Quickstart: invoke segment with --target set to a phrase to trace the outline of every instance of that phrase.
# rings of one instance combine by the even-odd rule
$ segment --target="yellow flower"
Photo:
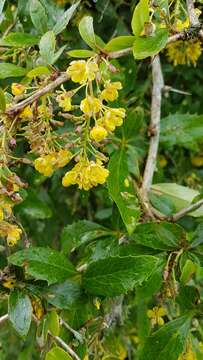
[[[196,357],[191,348],[191,346],[187,351],[179,356],[178,360],[196,360]]]
[[[41,320],[43,316],[44,312],[44,311],[41,300],[37,296],[33,296],[33,299],[31,300],[33,311],[38,320]]]
[[[87,81],[86,65],[86,61],[84,60],[78,60],[76,61],[72,61],[70,64],[70,65],[67,70],[67,73],[70,77],[73,82],[80,83]]]
[[[188,42],[183,41],[179,41],[172,43],[167,46],[167,55],[170,62],[174,62],[173,63],[174,66],[179,65],[192,65],[196,66],[197,61],[201,54],[202,50],[200,41],[195,41],[191,39],[192,40],[186,41]]]
[[[118,97],[118,90],[122,89],[122,86],[120,82],[114,82],[112,83],[107,83],[104,90],[101,93],[101,98],[107,101],[113,101],[117,99]]]
[[[123,123],[123,119],[125,116],[125,109],[121,108],[112,108],[114,109],[109,109],[105,112],[104,116],[103,123],[105,127],[108,131],[114,131],[117,126],[121,126]]]
[[[32,117],[33,114],[32,113],[31,107],[29,106],[27,106],[27,108],[26,106],[20,114],[19,117],[23,119]]]
[[[65,111],[70,111],[72,107],[71,104],[71,98],[67,93],[63,93],[63,94],[58,95],[56,99],[59,104],[60,107]]]
[[[72,157],[72,153],[69,151],[64,149],[60,149],[58,153],[57,152],[57,157],[56,164],[58,168],[61,168],[67,165],[70,161]]]
[[[6,288],[11,289],[15,286],[16,282],[16,280],[12,278],[8,279],[7,279],[2,282],[2,285]]]
[[[163,316],[167,315],[166,314],[166,312],[164,308],[163,307],[159,307],[155,306],[157,307],[152,307],[154,308],[147,311],[147,315],[151,320],[152,326],[156,325],[156,324],[161,326],[162,324],[163,326],[164,322]]]
[[[108,134],[106,129],[104,127],[97,125],[93,127],[90,132],[90,137],[94,140],[98,142],[102,141],[105,137],[106,139],[107,134]]]
[[[11,88],[12,94],[15,96],[20,95],[25,91],[26,87],[24,85],[17,83],[12,83]]]
[[[198,167],[202,167],[203,165],[203,156],[195,156],[191,157],[191,162],[193,166]]]
[[[81,101],[80,108],[83,113],[91,115],[98,113],[102,108],[102,102],[100,100],[93,96],[87,96],[87,98],[86,98]]]
[[[95,186],[99,184],[103,184],[106,180],[109,174],[109,171],[103,167],[101,163],[92,161],[90,161],[87,159],[81,159],[74,167],[72,170],[66,173],[62,180],[62,184],[66,187],[71,185],[78,184],[79,188],[81,189],[88,190]]]
[[[177,31],[181,31],[190,26],[190,21],[188,17],[183,21],[179,19],[177,20],[175,26]]]
[[[56,163],[56,154],[54,153],[46,155],[40,157],[36,159],[35,158],[34,165],[36,170],[45,176],[49,176],[53,174],[55,165]]]
[[[86,67],[87,79],[92,81],[93,80],[95,79],[96,73],[97,73],[99,69],[97,63],[96,63],[93,61],[88,61],[86,65]]]
[[[7,242],[8,246],[12,246],[11,247],[15,245],[20,239],[22,232],[22,231],[18,226],[14,225],[10,225],[7,230]]]

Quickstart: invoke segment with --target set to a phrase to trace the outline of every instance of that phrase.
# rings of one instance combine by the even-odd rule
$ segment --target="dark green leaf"
[[[73,16],[75,11],[80,3],[80,1],[78,1],[78,2],[74,4],[60,16],[55,25],[53,29],[53,31],[56,35],[62,32],[67,26],[70,20]]]
[[[134,41],[133,46],[133,54],[136,60],[137,59],[144,59],[150,56],[153,56],[157,54],[166,46],[168,37],[168,31],[164,29],[159,29],[154,35],[146,37],[139,37]]]
[[[110,257],[93,262],[89,265],[83,277],[83,285],[86,290],[92,294],[97,295],[109,296],[110,297],[118,295],[125,293],[130,290],[132,290],[135,286],[140,284],[148,278],[157,266],[158,259],[155,257],[145,255],[147,256],[131,256],[121,257],[117,256],[113,257]]]
[[[192,248],[197,247],[197,246],[202,244],[203,242],[203,222],[199,224],[193,235],[192,240],[191,246]]]
[[[1,63],[0,64],[0,79],[5,79],[11,77],[21,77],[25,75],[27,71],[25,68],[20,67],[20,66],[9,63],[5,63],[3,62]]]
[[[80,22],[79,25],[79,31],[82,38],[85,42],[87,44],[93,49],[97,48],[96,47],[96,42],[94,30],[93,25],[93,18],[90,16],[84,16]]]
[[[21,337],[26,337],[30,327],[32,315],[32,307],[31,302],[28,296],[21,290],[15,289],[17,290],[12,291],[9,297],[8,310],[9,319],[11,322],[14,328]]]
[[[25,215],[30,218],[37,219],[43,219],[50,218],[52,215],[52,211],[48,204],[40,198],[38,193],[33,189],[28,190],[28,195],[22,204],[18,205],[16,208],[19,213]]]
[[[139,360],[164,360],[168,359],[173,360],[177,360],[179,355],[184,351],[186,342],[190,327],[191,320],[188,316],[184,316],[174,320],[173,320],[166,324],[161,328],[148,337],[144,345],[144,347],[140,355]]]
[[[44,34],[47,30],[47,26],[48,20],[46,12],[44,7],[39,0],[30,0],[30,14],[32,22],[36,29],[40,34]]]
[[[75,271],[73,266],[63,255],[56,251],[48,248],[38,247],[34,247],[36,248],[31,248],[19,251],[12,255],[8,257],[9,262],[17,266],[24,267],[27,273],[37,279],[46,280],[50,284],[63,281],[70,277],[75,276]]]
[[[70,280],[67,280],[63,283],[55,285],[51,285],[46,291],[47,301],[51,304],[60,309],[71,309],[73,308],[75,303],[80,299],[81,294],[81,290],[79,284],[74,282]]]
[[[138,243],[145,246],[160,250],[165,250],[167,251],[176,249],[182,247],[185,242],[185,234],[183,229],[179,225],[171,223],[165,222],[156,223],[147,223],[138,225],[135,233],[131,235],[131,238]]]
[[[167,196],[158,194],[150,193],[149,197],[150,199],[151,204],[158,210],[163,214],[168,215],[168,216],[174,214],[175,212],[175,207],[172,201]]]
[[[116,204],[119,210],[120,214],[129,234],[133,232],[138,222],[139,216],[140,216],[140,212],[138,207],[136,198],[132,188],[127,178],[129,175],[125,150],[122,148],[121,150],[116,152],[111,158],[109,165],[110,174],[108,178],[108,187],[109,193],[112,198]]]
[[[139,36],[143,30],[144,28],[144,24],[149,21],[149,1],[147,0],[140,0],[138,4],[136,6],[134,10],[134,11],[131,24],[133,32],[133,33],[135,36]]]

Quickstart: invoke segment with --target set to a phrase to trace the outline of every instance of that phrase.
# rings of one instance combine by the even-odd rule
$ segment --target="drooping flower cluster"
[[[64,167],[65,166],[69,163],[72,157],[72,153],[69,151],[64,149],[60,149],[57,153],[56,151],[50,153],[46,155],[43,155],[38,158],[34,161],[35,169],[45,176],[49,176],[53,174],[54,171],[58,168]]]

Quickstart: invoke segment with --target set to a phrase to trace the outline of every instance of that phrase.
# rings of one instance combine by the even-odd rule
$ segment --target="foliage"
[[[109,0],[85,1],[53,0],[0,0],[0,145],[0,332],[1,338],[0,359],[34,360],[41,359],[49,360],[72,359],[91,360],[95,359],[176,360],[190,359],[199,360],[203,358],[202,308],[203,290],[202,276],[203,272],[203,217],[202,186],[203,164],[202,139],[203,129],[201,33],[201,21],[202,1],[188,8],[186,1]],[[146,176],[149,151],[154,141],[160,150],[155,153],[150,166],[156,165],[149,191],[143,191],[143,180]],[[153,110],[153,103],[159,89],[155,64],[159,57],[165,84],[158,96],[162,101],[159,139],[159,107]],[[154,114],[158,122],[157,126],[152,126]]]

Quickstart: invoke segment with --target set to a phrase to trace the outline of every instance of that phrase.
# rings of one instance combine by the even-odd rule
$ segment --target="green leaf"
[[[196,264],[189,259],[187,259],[184,265],[181,273],[180,281],[183,285],[187,285],[185,284],[191,279],[192,275],[196,272],[197,268]]]
[[[27,294],[26,294],[21,290],[15,289],[15,290],[11,292],[10,297],[9,295],[8,310],[9,320],[11,321],[12,325],[19,335],[24,338],[27,336],[30,327],[32,315],[32,307],[31,302]]]
[[[179,211],[186,207],[188,207],[192,202],[195,197],[199,195],[199,192],[193,189],[174,183],[161,183],[159,184],[153,184],[151,188],[152,192],[153,192],[158,195],[166,195],[173,203],[175,207],[176,211]],[[203,206],[200,207],[200,208],[188,214],[191,216],[195,217],[199,217],[203,216]]]
[[[201,222],[197,227],[192,237],[191,244],[191,248],[194,248],[203,243],[203,222]]]
[[[9,63],[5,63],[3,62],[1,63],[0,64],[0,79],[5,79],[11,77],[21,77],[25,75],[27,71],[25,68],[20,67],[20,66]]]
[[[185,346],[191,323],[191,319],[187,316],[183,316],[175,320],[170,321],[158,330],[148,337],[145,343],[140,355],[139,360],[164,360],[168,359],[173,360],[177,360],[179,355],[185,350]]]
[[[47,64],[52,64],[54,56],[56,44],[56,40],[55,35],[53,31],[47,31],[42,37],[40,41],[39,46],[40,54],[42,58],[45,62]]]
[[[62,46],[54,55],[52,60],[52,64],[54,64],[62,54],[66,47],[66,45]]]
[[[75,276],[75,270],[72,264],[67,260],[65,256],[54,250],[48,248],[38,247],[31,248],[19,251],[11,255],[8,259],[10,263],[17,266],[24,267],[26,272],[30,275],[37,279],[46,280],[50,284],[63,281],[70,277]]]
[[[139,36],[143,30],[144,28],[144,24],[149,21],[149,1],[147,0],[140,0],[136,7],[135,7],[131,23],[132,30],[134,35],[137,36]]]
[[[109,163],[109,170],[110,174],[108,178],[108,183],[107,181],[109,193],[112,198],[116,204],[119,210],[120,214],[129,234],[133,232],[137,224],[140,215],[140,211],[137,205],[137,200],[135,196],[134,192],[130,183],[126,185],[126,180],[129,175],[127,161],[125,151],[122,147],[122,149],[113,154]]]
[[[168,37],[168,31],[165,29],[159,29],[154,35],[146,37],[139,37],[134,41],[133,46],[133,54],[136,60],[137,59],[144,59],[150,56],[153,56],[157,54],[166,46]]]
[[[68,253],[73,249],[77,247],[88,243],[95,239],[110,235],[112,235],[112,231],[96,223],[90,221],[84,220],[80,220],[70,225],[67,225],[63,230],[61,236],[62,251],[67,254]]]
[[[51,73],[51,72],[48,67],[44,66],[38,66],[36,67],[27,73],[26,76],[32,79],[33,78],[43,75],[50,75]]]
[[[64,283],[53,285],[47,288],[45,292],[47,299],[48,302],[53,305],[57,308],[62,309],[69,309],[71,310],[74,306],[75,302],[76,304],[80,298],[81,294],[81,289],[79,284],[70,280],[66,280]]]
[[[147,256],[130,256],[122,257],[116,256],[103,259],[90,263],[83,277],[83,285],[86,290],[90,293],[94,295],[98,295],[107,296],[111,297],[126,293],[128,291],[133,289],[136,285],[140,285],[143,281],[147,280],[157,265],[158,261],[156,257],[145,255]]]
[[[79,49],[77,50],[72,50],[67,52],[68,55],[72,57],[79,58],[87,58],[91,57],[95,55],[95,52],[94,52],[90,50],[83,49]]]
[[[161,133],[160,140],[167,148],[172,146],[178,145],[185,148],[194,150],[198,150],[198,144],[197,142],[202,140],[203,132],[203,115],[191,114],[184,114],[174,113],[176,114],[171,114],[161,120]]]
[[[53,31],[56,35],[62,32],[67,26],[70,20],[73,16],[75,11],[80,3],[80,1],[78,1],[78,2],[74,4],[60,16],[55,25],[53,29]]]
[[[72,360],[72,357],[69,356],[69,354],[59,347],[55,347],[49,351],[46,355],[45,360]]]
[[[96,42],[94,30],[93,25],[93,18],[90,16],[84,16],[80,22],[79,25],[79,31],[82,38],[85,42],[85,43],[89,45],[90,48],[95,49],[96,47]]]
[[[54,310],[53,310],[49,312],[46,317],[47,322],[46,323],[47,328],[51,333],[54,336],[59,336],[60,330],[60,324],[58,315],[56,311]]]
[[[163,281],[163,273],[166,263],[165,259],[160,258],[158,265],[153,271],[147,280],[143,282],[141,286],[137,288],[137,295],[139,299],[150,299],[154,294],[158,293],[162,285]]]
[[[104,50],[108,51],[108,52],[121,50],[132,47],[134,42],[135,38],[134,36],[121,36],[114,38],[107,43],[104,48]]]
[[[162,213],[169,216],[169,215],[173,215],[171,214],[175,213],[175,207],[173,203],[167,196],[161,195],[157,195],[153,193],[150,193],[149,196],[150,201],[153,206],[154,207]]]
[[[38,44],[39,38],[30,34],[26,33],[18,32],[12,32],[7,35],[7,36],[0,40],[0,46],[16,47],[31,46]]]
[[[176,224],[165,222],[161,222],[159,223],[149,223],[141,224],[136,227],[136,232],[130,236],[135,242],[148,247],[155,249],[167,251],[177,249],[182,247],[185,236],[184,230],[178,225]]]
[[[44,200],[39,197],[39,195],[36,190],[32,189],[29,189],[28,194],[24,202],[16,206],[16,210],[21,214],[25,215],[30,218],[37,219],[46,219],[51,217],[52,215],[52,211],[48,204]]]
[[[6,107],[6,100],[4,92],[0,87],[0,109],[1,111],[5,111]]]
[[[44,7],[39,0],[30,0],[30,14],[32,22],[38,33],[43,34],[47,31],[47,26],[48,20],[46,12]]]

